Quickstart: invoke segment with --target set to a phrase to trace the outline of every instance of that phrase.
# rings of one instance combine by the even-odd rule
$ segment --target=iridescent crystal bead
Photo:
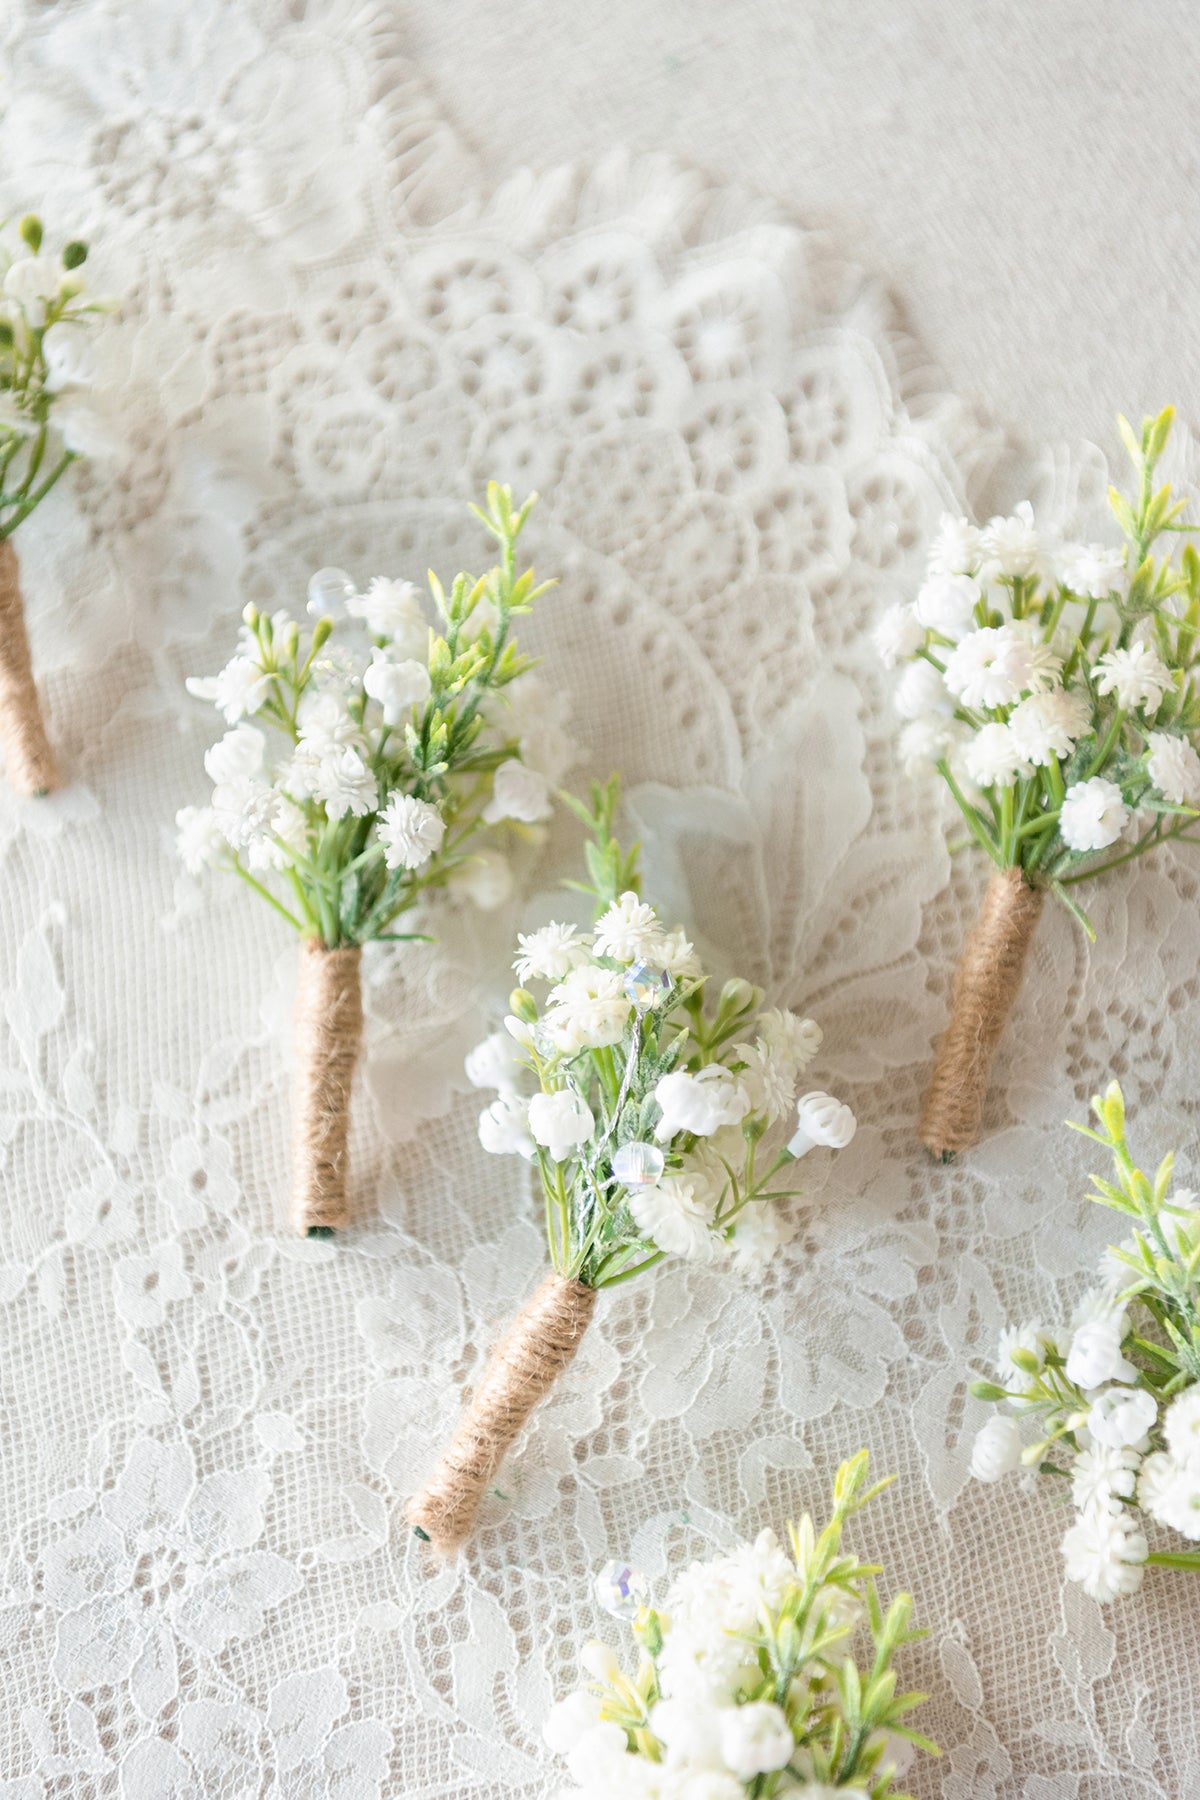
[[[613,1156],[611,1165],[614,1176],[621,1185],[631,1190],[655,1186],[662,1175],[664,1167],[664,1153],[654,1144],[632,1141],[621,1146]]]
[[[631,965],[624,975],[624,990],[639,1013],[645,1012],[654,1006],[674,988],[674,981],[669,970],[641,959]]]
[[[337,618],[344,616],[345,603],[358,592],[353,578],[344,570],[334,567],[324,567],[313,574],[309,581],[307,591],[308,600],[307,607],[309,614],[315,617],[330,616]]]
[[[641,1572],[619,1559],[612,1559],[603,1566],[594,1579],[594,1591],[596,1599],[601,1608],[615,1618],[630,1620],[648,1603],[650,1592],[648,1580]]]

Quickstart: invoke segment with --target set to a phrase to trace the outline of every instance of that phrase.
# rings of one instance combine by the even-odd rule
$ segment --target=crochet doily
[[[954,958],[983,883],[976,863],[949,867],[934,806],[902,776],[869,624],[917,579],[927,533],[997,446],[941,388],[875,282],[779,207],[656,158],[623,158],[490,184],[407,60],[386,10],[210,0],[186,8],[23,4],[7,13],[0,145],[5,211],[30,208],[94,242],[93,281],[128,298],[107,336],[109,385],[130,449],[118,470],[76,470],[20,534],[34,653],[73,785],[37,806],[0,794],[3,1409],[0,1778],[2,1800],[546,1796],[561,1779],[539,1730],[584,1638],[603,1632],[588,1573],[619,1553],[657,1580],[692,1553],[822,1504],[834,1465],[862,1443],[897,1481],[855,1533],[931,1628],[907,1675],[934,1695],[920,1722],[947,1752],[911,1775],[917,1794],[959,1800],[1200,1797],[1192,1688],[1200,1631],[1188,1578],[1160,1575],[1108,1615],[1062,1582],[1058,1516],[1044,1495],[969,1481],[970,1441],[986,1410],[965,1393],[1007,1316],[1060,1316],[1107,1235],[1082,1196],[1089,1148],[1061,1126],[1111,1074],[1124,1080],[1139,1143],[1193,1146],[1200,880],[1168,854],[1090,895],[1098,948],[1049,907],[1016,1016],[997,1061],[983,1144],[959,1169],[931,1169],[913,1131]],[[185,699],[182,677],[222,663],[246,599],[300,607],[314,566],[405,576],[481,563],[486,549],[463,504],[491,477],[541,489],[529,548],[562,585],[526,635],[572,699],[582,778],[622,768],[654,899],[693,928],[711,963],[746,974],[826,1027],[822,1074],[862,1121],[849,1152],[806,1160],[796,1238],[761,1282],[676,1267],[602,1299],[582,1354],[507,1463],[469,1555],[435,1570],[401,1521],[499,1326],[536,1282],[543,1250],[524,1168],[481,1151],[461,1055],[496,1017],[515,928],[546,916],[579,842],[568,820],[499,913],[439,912],[440,944],[368,957],[369,1052],[354,1123],[355,1229],[333,1246],[287,1235],[289,1016],[296,952],[284,926],[233,883],[194,884],[173,857],[173,813],[200,798],[213,714]],[[1079,457],[1047,466],[1040,490],[1065,519],[1103,472]]]

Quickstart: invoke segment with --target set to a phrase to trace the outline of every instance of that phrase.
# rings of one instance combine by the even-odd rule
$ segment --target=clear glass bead
[[[632,1141],[621,1146],[613,1156],[611,1165],[614,1176],[621,1185],[631,1190],[655,1186],[662,1175],[665,1161],[663,1152],[654,1144]]]
[[[597,1602],[603,1610],[618,1619],[632,1620],[649,1601],[650,1591],[648,1580],[641,1572],[619,1559],[612,1559],[603,1566],[594,1579],[594,1591]]]
[[[357,593],[356,583],[346,571],[335,567],[324,567],[313,574],[309,581],[307,591],[307,610],[311,616],[340,618],[345,616],[345,602]]]
[[[672,991],[674,984],[673,977],[668,970],[641,959],[630,966],[624,977],[624,990],[639,1013],[650,1010]]]

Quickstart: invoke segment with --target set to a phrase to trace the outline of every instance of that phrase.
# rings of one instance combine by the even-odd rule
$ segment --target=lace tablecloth
[[[1186,1579],[1160,1577],[1108,1614],[1062,1583],[1056,1517],[1044,1498],[968,1480],[969,1443],[984,1411],[964,1390],[1008,1315],[1057,1314],[1105,1239],[1105,1220],[1082,1200],[1088,1148],[1061,1127],[1111,1073],[1121,1076],[1143,1140],[1194,1148],[1198,870],[1168,856],[1095,894],[1096,950],[1051,911],[993,1083],[986,1142],[960,1169],[931,1169],[912,1125],[979,869],[949,868],[936,819],[899,774],[869,623],[912,586],[929,528],[997,448],[940,385],[873,280],[777,206],[650,157],[520,175],[493,192],[381,15],[352,6],[28,4],[6,13],[2,197],[92,239],[101,285],[128,295],[108,369],[132,452],[118,475],[75,472],[21,533],[35,655],[74,784],[34,807],[0,790],[3,1461],[1,1800],[546,1796],[559,1778],[539,1728],[597,1617],[587,1572],[619,1552],[656,1578],[690,1554],[822,1502],[835,1462],[864,1443],[897,1481],[859,1533],[932,1630],[909,1664],[946,1757],[916,1770],[916,1792],[949,1800],[1198,1800],[1196,1602]],[[797,1237],[759,1286],[677,1267],[603,1300],[579,1361],[524,1436],[464,1560],[432,1569],[401,1519],[497,1328],[536,1279],[541,1239],[523,1171],[482,1152],[460,1060],[506,992],[506,948],[578,849],[570,823],[558,827],[531,893],[495,915],[450,914],[437,947],[369,959],[369,1058],[354,1127],[356,1226],[334,1246],[286,1234],[291,939],[233,884],[194,885],[172,854],[174,810],[199,797],[211,715],[183,697],[183,675],[219,665],[245,600],[298,605],[313,566],[415,576],[483,554],[463,503],[491,476],[542,490],[530,546],[563,585],[532,633],[550,675],[570,689],[586,774],[623,768],[654,894],[720,968],[735,966],[826,1025],[825,1070],[863,1122],[850,1152],[807,1162]],[[1047,462],[1037,492],[1062,518],[1090,507],[1104,471],[1083,453]]]

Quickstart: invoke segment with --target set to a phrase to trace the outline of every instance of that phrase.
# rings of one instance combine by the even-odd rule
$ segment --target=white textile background
[[[932,1630],[909,1664],[946,1757],[912,1776],[917,1794],[949,1800],[1199,1800],[1196,1590],[1162,1574],[1108,1615],[1060,1581],[1060,1519],[1045,1495],[971,1484],[966,1461],[983,1410],[964,1391],[1007,1317],[1065,1310],[1107,1233],[1082,1197],[1088,1147],[1061,1126],[1112,1073],[1124,1080],[1140,1143],[1196,1149],[1197,869],[1168,856],[1095,894],[1098,949],[1049,911],[989,1101],[987,1142],[960,1169],[931,1169],[913,1139],[917,1103],[980,870],[949,866],[930,812],[901,777],[867,627],[915,578],[929,526],[991,466],[999,446],[948,396],[870,276],[778,207],[659,158],[621,156],[490,183],[411,61],[389,9],[212,0],[185,9],[27,3],[4,13],[3,201],[95,241],[94,279],[129,296],[109,360],[132,457],[117,475],[76,471],[21,533],[34,651],[74,784],[36,807],[0,792],[0,1116],[4,1193],[0,1239],[0,1503],[9,1551],[0,1589],[0,1800],[542,1798],[559,1780],[538,1728],[586,1636],[612,1630],[590,1600],[588,1572],[621,1553],[657,1580],[690,1554],[822,1502],[836,1461],[863,1445],[899,1479],[857,1532]],[[561,825],[526,897],[499,915],[439,914],[440,946],[370,957],[368,1060],[354,1124],[355,1228],[332,1246],[287,1235],[288,1017],[296,954],[283,926],[235,885],[184,879],[171,851],[174,810],[200,797],[213,714],[185,700],[182,676],[218,667],[246,599],[299,606],[313,566],[412,576],[483,557],[464,504],[490,476],[541,489],[530,549],[563,583],[529,636],[571,694],[587,774],[623,768],[655,898],[691,925],[717,966],[748,974],[825,1025],[822,1072],[862,1120],[851,1151],[807,1160],[796,1239],[759,1285],[678,1268],[603,1300],[579,1360],[522,1439],[460,1564],[432,1569],[401,1517],[501,1323],[534,1284],[542,1250],[525,1172],[480,1150],[460,1059],[506,992],[505,950],[578,846]],[[1028,474],[1058,518],[1092,513],[1104,470],[1084,451]]]

